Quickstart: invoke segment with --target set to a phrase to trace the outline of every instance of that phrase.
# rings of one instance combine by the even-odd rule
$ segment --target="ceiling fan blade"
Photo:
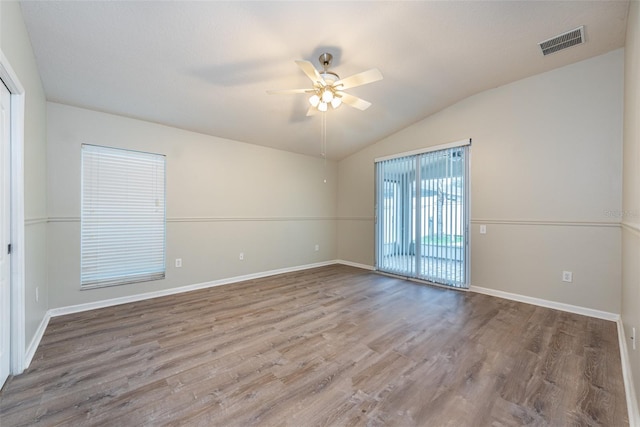
[[[372,105],[371,103],[355,96],[342,92],[337,92],[336,95],[341,96],[342,102],[350,106],[364,111]]]
[[[319,113],[320,113],[317,109],[316,107],[310,106],[306,114],[306,116],[313,116]]]
[[[383,79],[382,73],[376,68],[374,68],[345,78],[337,81],[332,86],[337,87],[342,90],[374,82]]]
[[[303,60],[296,60],[295,62],[299,67],[307,76],[311,80],[315,83],[319,83],[323,86],[327,86],[325,82],[311,62]]]
[[[269,94],[294,94],[309,93],[313,93],[316,91],[313,89],[284,89],[282,90],[267,90],[268,95]]]

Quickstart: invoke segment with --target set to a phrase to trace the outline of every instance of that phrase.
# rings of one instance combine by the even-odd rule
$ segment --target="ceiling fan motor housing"
[[[324,53],[320,55],[319,60],[320,63],[323,67],[325,71],[330,67],[332,62],[333,56],[329,53]]]

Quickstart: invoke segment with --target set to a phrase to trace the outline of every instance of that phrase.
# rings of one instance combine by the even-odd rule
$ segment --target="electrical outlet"
[[[39,302],[39,287],[36,287],[35,292],[35,298],[36,302]]]
[[[565,282],[572,282],[572,272],[570,271],[563,271],[562,274],[562,281]]]
[[[315,247],[315,251],[319,251],[319,244],[316,244]]]
[[[181,258],[177,258],[176,260],[175,258],[175,267],[177,268],[181,268],[182,266],[182,260]]]
[[[480,234],[486,234],[487,230],[486,225],[480,225],[480,229],[479,230]]]
[[[242,252],[240,252],[239,256],[239,260],[242,260],[240,261],[244,260],[244,253]]]

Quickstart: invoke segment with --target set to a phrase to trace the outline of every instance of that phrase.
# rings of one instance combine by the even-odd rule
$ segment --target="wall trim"
[[[633,381],[633,377],[628,353],[628,349],[626,341],[626,336],[623,323],[621,319],[618,319],[617,324],[619,343],[619,348],[621,359],[623,379],[624,383],[629,422],[629,427],[640,427],[640,414]]]
[[[210,217],[167,217],[167,222],[240,222],[295,221],[374,221],[376,217],[370,216],[353,216],[321,217],[313,216],[307,217],[303,216],[297,217],[216,217],[212,216]],[[640,228],[630,223],[608,222],[570,221],[536,220],[522,220],[518,219],[514,220],[502,219],[470,219],[471,224],[519,225],[536,226],[564,226],[587,227],[606,227],[615,228],[622,227],[640,235]],[[80,222],[82,218],[74,216],[58,216],[60,217],[38,218],[34,218],[25,220],[25,225],[31,225],[43,222],[49,222],[53,223],[64,222]]]
[[[363,269],[373,271],[375,271],[375,267],[373,266],[353,262],[344,260],[335,260],[335,262],[333,263],[349,266]]]
[[[25,219],[24,221],[24,225],[27,226],[35,225],[43,223],[47,223],[49,221],[48,218],[44,217],[40,218],[35,218]]]
[[[43,337],[51,317],[50,310],[48,310],[43,318],[40,323],[31,341],[25,352],[24,365],[24,369],[28,368],[36,352]]]
[[[48,217],[46,221],[50,223],[55,222],[79,222],[81,221],[81,217],[77,216],[79,217]]]
[[[621,226],[620,222],[576,221],[565,221],[543,220],[531,220],[523,219],[525,220],[517,219],[513,220],[505,219],[475,219],[473,218],[469,221],[473,224],[484,224],[507,225],[517,225],[540,226],[564,226],[587,227],[608,227],[617,228]]]
[[[619,228],[622,223],[616,222],[580,221],[541,220],[515,219],[482,219],[472,218],[469,223],[476,224],[512,225],[529,226],[558,226],[589,227],[600,227]],[[376,217],[370,216],[337,216],[336,220],[363,221],[374,221]],[[634,228],[632,225],[628,225],[627,227],[639,233],[640,231],[638,228]],[[622,225],[624,228],[624,222]]]
[[[287,222],[296,221],[331,221],[337,219],[334,217],[306,217],[302,216],[300,217],[168,217],[166,222],[241,222],[245,221],[254,222],[283,221]]]
[[[621,225],[622,229],[631,233],[637,236],[638,237],[640,237],[640,226],[631,223],[625,222],[624,221]]]
[[[539,306],[591,317],[617,322],[620,318],[620,314],[612,313],[594,309],[563,303],[517,294],[507,292],[493,289],[475,286],[470,286],[469,291],[483,294]]]
[[[331,221],[336,220],[336,217],[306,217],[302,216],[298,217],[215,217],[167,217],[166,222],[170,223],[175,222],[249,222],[276,222],[280,221],[284,222],[303,221]],[[41,221],[54,223],[77,222],[81,222],[81,217],[71,216],[66,217],[61,216],[59,217],[40,218],[31,220],[28,221]]]
[[[340,216],[335,219],[342,221],[344,220],[353,221],[374,221],[376,217],[370,216]]]

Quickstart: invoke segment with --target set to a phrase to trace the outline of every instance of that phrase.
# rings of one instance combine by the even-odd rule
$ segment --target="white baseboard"
[[[201,283],[162,290],[146,293],[75,305],[50,309],[49,314],[53,317],[107,307],[150,299],[165,296],[224,285],[281,274],[325,266],[335,264],[336,261],[323,262],[279,269],[228,278]]]
[[[51,317],[50,310],[46,312],[44,317],[40,323],[29,345],[26,350],[25,354],[24,365],[23,364],[24,370],[28,368],[34,356],[44,334],[48,325],[49,321]]]
[[[50,309],[46,313],[26,351],[24,362],[24,369],[28,368],[41,341],[45,331],[51,318],[54,317],[86,311],[139,301],[212,287],[235,283],[274,275],[320,267],[339,263],[337,260],[323,262],[267,271],[197,284],[168,289],[164,290],[99,301],[88,303]]]
[[[612,321],[617,322],[620,318],[619,314],[602,311],[569,304],[563,303],[506,292],[492,289],[475,286],[470,286],[469,290],[473,292],[484,294],[497,297],[535,305],[559,310],[572,313]]]
[[[633,379],[624,329],[620,315],[616,314],[552,301],[515,294],[481,287],[471,286],[470,291],[544,307],[551,308],[582,315],[616,322],[617,326],[618,335],[623,377],[629,421],[629,427],[640,427],[640,414],[634,386]]]
[[[624,328],[621,318],[616,322],[617,324],[618,334],[623,376],[630,427],[640,427],[640,412],[638,406],[638,402],[635,391],[628,350]]]
[[[336,260],[332,263],[335,263],[349,266],[373,271],[376,268],[373,266],[367,265],[344,260]]]

